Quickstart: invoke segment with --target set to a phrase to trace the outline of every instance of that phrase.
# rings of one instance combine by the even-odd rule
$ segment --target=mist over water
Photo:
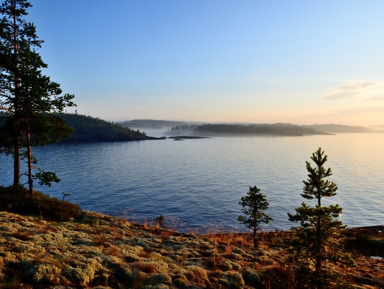
[[[384,208],[384,134],[366,133],[368,134],[342,134],[330,136],[278,137],[222,137],[179,141],[167,140],[133,142],[66,145],[51,145],[41,148],[35,148],[34,152],[39,160],[39,166],[44,170],[55,171],[62,181],[50,187],[38,188],[44,192],[61,199],[63,192],[72,194],[67,199],[80,205],[83,209],[96,211],[139,221],[150,220],[162,214],[170,219],[175,220],[180,229],[186,231],[195,228],[202,230],[217,229],[228,229],[244,230],[243,226],[237,222],[237,216],[241,214],[239,201],[248,191],[250,186],[257,185],[266,196],[270,204],[268,212],[275,220],[266,229],[289,229],[293,224],[287,220],[287,212],[293,212],[304,200],[301,196],[303,185],[302,181],[308,178],[305,163],[314,151],[321,147],[328,156],[327,167],[331,167],[333,172],[332,180],[338,185],[337,196],[329,199],[325,202],[338,203],[343,207],[342,221],[349,226],[366,226],[383,224]],[[12,159],[0,154],[0,184],[10,185],[12,181]]]

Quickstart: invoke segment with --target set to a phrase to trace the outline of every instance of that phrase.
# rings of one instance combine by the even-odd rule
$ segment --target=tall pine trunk
[[[17,135],[14,142],[13,156],[14,158],[14,180],[13,185],[15,186],[19,186],[21,185],[20,178],[21,173],[20,164],[20,146],[21,148],[20,141],[20,137]]]
[[[253,238],[254,248],[257,248],[258,247],[257,232],[257,226],[254,226],[253,233]]]
[[[14,122],[15,120],[14,127],[14,149],[13,147],[14,155],[14,186],[21,186],[20,179],[21,172],[20,165],[20,154],[21,146],[20,123],[20,97],[19,95],[20,81],[18,73],[19,64],[18,63],[18,45],[17,41],[18,33],[17,19],[16,10],[16,0],[12,0],[13,16],[13,45],[15,65],[15,74],[14,78],[15,88],[15,115]]]
[[[30,195],[34,195],[33,182],[33,170],[32,163],[31,144],[31,140],[30,125],[28,121],[27,128],[27,149],[28,167],[28,180],[29,192],[32,194]]]
[[[316,251],[317,249],[317,254],[315,264],[315,268],[317,276],[318,281],[319,281],[321,273],[322,267],[323,254],[323,250],[324,250],[321,238],[322,238],[321,233],[322,235],[322,220],[320,214],[317,218],[316,234],[317,242]],[[321,189],[320,187],[321,179],[321,167],[322,166],[318,165],[318,179],[317,181],[319,185],[318,185],[317,189],[318,195],[317,194],[318,207],[321,208],[321,197],[322,197],[320,193]],[[315,287],[320,288],[320,284]]]

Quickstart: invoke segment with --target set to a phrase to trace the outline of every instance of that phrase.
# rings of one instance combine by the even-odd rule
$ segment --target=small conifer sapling
[[[242,197],[239,203],[242,207],[242,211],[246,216],[240,215],[237,220],[245,225],[246,225],[248,229],[252,230],[254,246],[257,247],[257,232],[261,230],[260,223],[270,224],[268,223],[273,220],[269,215],[263,212],[268,209],[269,205],[266,199],[266,196],[260,193],[260,189],[255,186],[249,188],[249,191],[246,196]]]
[[[320,147],[315,153],[313,153],[311,159],[316,166],[312,166],[310,162],[306,161],[306,168],[308,172],[308,179],[304,182],[302,197],[315,203],[311,206],[303,202],[300,207],[296,208],[296,214],[288,214],[290,222],[300,222],[300,227],[296,228],[297,237],[292,244],[292,248],[299,261],[300,280],[305,281],[303,284],[299,284],[301,288],[328,288],[329,283],[332,276],[331,272],[325,268],[325,264],[331,261],[338,260],[341,256],[342,249],[339,241],[341,229],[346,228],[339,219],[342,209],[338,204],[326,206],[324,206],[323,199],[332,197],[336,195],[337,187],[335,183],[326,178],[332,176],[332,172],[330,168],[325,168],[324,165],[327,161],[327,157]]]

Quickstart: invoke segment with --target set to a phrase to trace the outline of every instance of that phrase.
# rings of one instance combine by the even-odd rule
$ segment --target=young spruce
[[[263,212],[268,209],[269,204],[266,199],[266,196],[260,193],[260,189],[258,189],[256,185],[255,187],[250,187],[250,189],[246,196],[241,198],[241,201],[238,203],[243,207],[242,212],[246,215],[244,216],[240,215],[238,218],[238,221],[246,225],[249,229],[253,231],[253,236],[254,246],[257,247],[257,232],[261,230],[260,224],[263,223],[269,224],[268,223],[273,220],[269,215]]]
[[[340,230],[346,228],[339,219],[342,209],[338,204],[334,205],[324,206],[323,199],[335,196],[338,188],[334,182],[327,180],[332,174],[331,169],[323,167],[328,158],[320,148],[313,154],[311,158],[315,165],[313,168],[307,160],[306,165],[308,173],[308,179],[303,181],[304,185],[303,192],[301,196],[308,200],[315,200],[315,205],[311,206],[303,202],[300,207],[296,208],[296,214],[287,213],[291,222],[300,222],[301,227],[296,228],[297,236],[292,245],[293,249],[298,260],[298,274],[303,274],[302,278],[296,278],[299,280],[305,280],[307,284],[301,284],[302,288],[328,288],[329,280],[333,274],[323,266],[329,261],[338,259],[340,245],[338,241]]]

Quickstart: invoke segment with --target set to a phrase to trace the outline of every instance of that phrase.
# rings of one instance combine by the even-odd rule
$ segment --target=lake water
[[[304,162],[310,159],[311,154],[321,146],[328,156],[327,167],[331,167],[333,172],[332,180],[339,186],[337,197],[328,198],[328,203],[339,203],[343,208],[342,221],[351,227],[384,224],[384,133],[368,133],[366,134],[342,134],[330,136],[278,137],[221,137],[180,141],[168,140],[133,142],[66,145],[51,145],[41,148],[35,148],[34,153],[39,160],[39,167],[49,171],[55,171],[62,181],[50,187],[38,188],[44,192],[61,199],[63,192],[71,194],[67,200],[77,203],[83,208],[138,221],[151,220],[162,214],[178,228],[184,231],[197,229],[202,230],[244,230],[243,226],[237,222],[237,216],[241,214],[239,201],[248,191],[250,186],[257,185],[266,196],[270,206],[267,212],[276,220],[265,229],[289,229],[293,224],[287,220],[287,212],[293,212],[304,200],[301,196],[303,185],[302,181],[308,178]],[[0,184],[10,185],[12,181],[12,159],[0,154]]]

